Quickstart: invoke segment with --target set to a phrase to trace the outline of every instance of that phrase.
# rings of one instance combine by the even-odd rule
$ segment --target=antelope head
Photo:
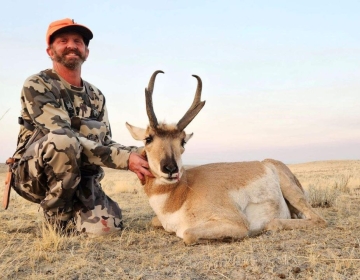
[[[179,120],[177,124],[172,124],[158,123],[153,107],[152,97],[155,81],[157,74],[165,72],[158,70],[153,73],[150,79],[148,86],[145,90],[146,103],[146,107],[149,123],[147,129],[139,128],[126,123],[128,129],[134,139],[143,141],[145,154],[149,163],[150,169],[153,174],[156,178],[157,182],[163,184],[172,184],[179,181],[183,173],[183,169],[181,156],[184,151],[184,146],[193,134],[186,134],[184,130],[189,123],[193,120],[205,104],[205,101],[201,101],[202,82],[199,76],[193,75],[197,80],[197,87],[193,103],[183,117]]]

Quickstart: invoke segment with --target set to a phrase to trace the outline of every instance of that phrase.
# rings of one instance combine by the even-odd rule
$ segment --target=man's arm
[[[125,169],[129,168],[132,172],[148,175],[152,174],[143,168],[148,163],[143,159],[133,155],[130,161],[130,154],[137,151],[137,147],[127,147],[117,143],[111,139],[111,132],[105,103],[100,106],[100,122],[79,117],[73,117],[80,119],[80,126],[77,130],[72,127],[72,121],[63,105],[59,90],[59,88],[47,80],[42,79],[39,75],[34,75],[26,80],[22,92],[21,98],[23,110],[22,117],[29,119],[45,133],[61,128],[71,130],[79,140],[83,148],[83,160],[90,164],[94,164],[110,168]],[[103,95],[94,86],[96,94]],[[98,100],[105,100],[102,95]]]
[[[106,125],[102,122],[92,121],[89,123],[85,121],[84,127],[87,134],[83,134],[72,127],[70,117],[63,104],[60,94],[60,81],[52,82],[38,75],[34,75],[25,81],[21,97],[23,109],[23,117],[28,118],[45,133],[61,128],[70,130],[78,139],[83,147],[83,151],[87,158],[88,162],[106,167],[124,169],[128,169],[128,160],[130,155],[131,149],[124,149],[114,146],[106,146],[106,143],[102,141],[108,133]],[[59,83],[59,88],[55,83]],[[98,137],[89,137],[94,135]]]

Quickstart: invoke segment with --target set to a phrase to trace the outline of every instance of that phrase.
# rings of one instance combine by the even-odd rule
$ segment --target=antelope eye
[[[145,141],[145,143],[146,145],[151,143],[153,141],[153,137],[151,136],[149,136],[144,139]]]
[[[183,139],[182,138],[181,145],[183,147],[184,147],[186,143],[187,142]]]

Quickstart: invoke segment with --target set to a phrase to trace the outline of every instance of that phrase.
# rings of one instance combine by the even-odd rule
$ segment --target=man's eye
[[[149,136],[144,139],[145,141],[145,143],[146,145],[151,143],[153,141],[153,137],[151,136]]]

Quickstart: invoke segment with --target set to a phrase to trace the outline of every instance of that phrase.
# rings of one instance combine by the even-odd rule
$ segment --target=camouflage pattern
[[[76,228],[80,232],[85,232],[100,235],[106,234],[115,230],[121,229],[122,227],[121,211],[117,203],[107,196],[106,195],[101,188],[100,181],[104,177],[104,173],[99,166],[99,171],[95,171],[95,175],[83,172],[80,184],[76,191],[76,199],[74,203],[75,217]]]
[[[15,176],[15,183],[13,187],[21,196],[35,203],[40,203],[46,218],[51,222],[74,220],[79,231],[97,234],[102,234],[121,229],[122,225],[122,217],[119,205],[105,194],[101,187],[100,181],[105,176],[102,167],[122,169],[128,169],[128,161],[130,152],[137,151],[137,147],[127,147],[117,143],[111,139],[111,132],[104,97],[100,90],[83,80],[84,87],[80,88],[72,86],[58,76],[54,70],[46,70],[32,76],[25,81],[21,95],[22,118],[34,126],[35,130],[31,131],[25,126],[21,124],[18,140],[17,149],[14,156],[17,160],[13,167],[13,172]]]

